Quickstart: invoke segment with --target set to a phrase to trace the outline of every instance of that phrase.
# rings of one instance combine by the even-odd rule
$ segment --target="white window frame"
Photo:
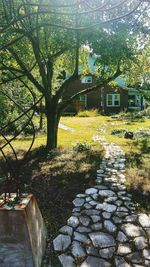
[[[93,77],[91,76],[84,76],[81,81],[82,84],[89,84],[93,82]]]
[[[110,107],[119,107],[120,105],[120,94],[107,94],[107,100],[106,98],[107,104],[107,106]],[[119,100],[118,98],[119,104],[117,105],[115,104],[116,98],[115,100],[115,96],[119,96]],[[109,101],[109,96],[113,97],[112,98],[112,103],[110,106]]]
[[[80,101],[84,102],[85,108],[87,108],[87,95],[81,95],[80,97]],[[83,99],[84,96],[84,101]]]

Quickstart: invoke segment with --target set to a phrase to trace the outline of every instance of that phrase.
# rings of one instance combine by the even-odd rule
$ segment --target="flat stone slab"
[[[55,238],[53,242],[54,248],[56,251],[62,251],[66,250],[71,243],[71,239],[70,236],[66,236],[66,235],[61,234],[59,235]]]
[[[140,223],[142,226],[142,227],[147,228],[148,227],[149,229],[150,225],[150,217],[148,215],[144,214],[140,214],[138,219]]]
[[[108,262],[102,259],[97,258],[97,257],[90,256],[79,266],[82,267],[111,267],[111,264]]]
[[[75,258],[78,257],[85,257],[86,255],[84,250],[80,244],[79,242],[75,241],[73,241],[72,244],[72,254]]]
[[[104,203],[102,204],[98,204],[96,207],[96,209],[102,210],[108,212],[112,212],[116,211],[117,207],[115,205],[111,204]]]
[[[59,256],[58,257],[63,267],[76,267],[74,263],[74,261],[73,257],[65,255],[66,254],[62,254]]]
[[[127,236],[132,237],[137,237],[143,235],[144,235],[144,233],[142,229],[138,226],[130,223],[126,223],[128,224],[125,224],[121,226],[121,229]]]
[[[90,233],[89,236],[92,241],[92,242],[94,246],[94,247],[99,248],[105,248],[113,246],[117,245],[116,244],[115,240],[112,235],[102,232],[96,232],[94,233]]]

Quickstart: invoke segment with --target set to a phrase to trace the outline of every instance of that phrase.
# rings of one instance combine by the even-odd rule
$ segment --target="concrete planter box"
[[[10,208],[7,204],[3,204],[1,200],[0,205],[0,267],[40,267],[43,255],[45,251],[46,243],[46,229],[39,209],[36,201],[33,195],[24,195],[19,205]],[[11,197],[14,197],[13,193]]]

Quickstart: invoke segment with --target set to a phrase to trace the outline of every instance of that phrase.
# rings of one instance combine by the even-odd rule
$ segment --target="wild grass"
[[[75,116],[79,117],[96,117],[100,115],[97,109],[90,109],[92,110],[87,110],[81,111]]]

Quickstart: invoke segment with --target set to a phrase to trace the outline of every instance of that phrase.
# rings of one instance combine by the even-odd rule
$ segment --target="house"
[[[109,115],[118,113],[122,111],[131,111],[142,110],[144,107],[144,99],[142,94],[136,89],[132,88],[128,88],[124,81],[120,78],[116,79],[117,86],[113,87],[109,85],[107,85],[104,87],[98,89],[100,90],[94,91],[88,94],[82,95],[76,100],[66,109],[66,113],[74,113],[74,114],[80,111],[80,110],[89,109],[97,109],[103,114]],[[65,95],[64,94],[64,98],[67,98],[73,94],[74,94],[82,90],[95,85],[96,83],[93,75],[86,75],[83,77],[81,76],[74,81],[68,88]]]

